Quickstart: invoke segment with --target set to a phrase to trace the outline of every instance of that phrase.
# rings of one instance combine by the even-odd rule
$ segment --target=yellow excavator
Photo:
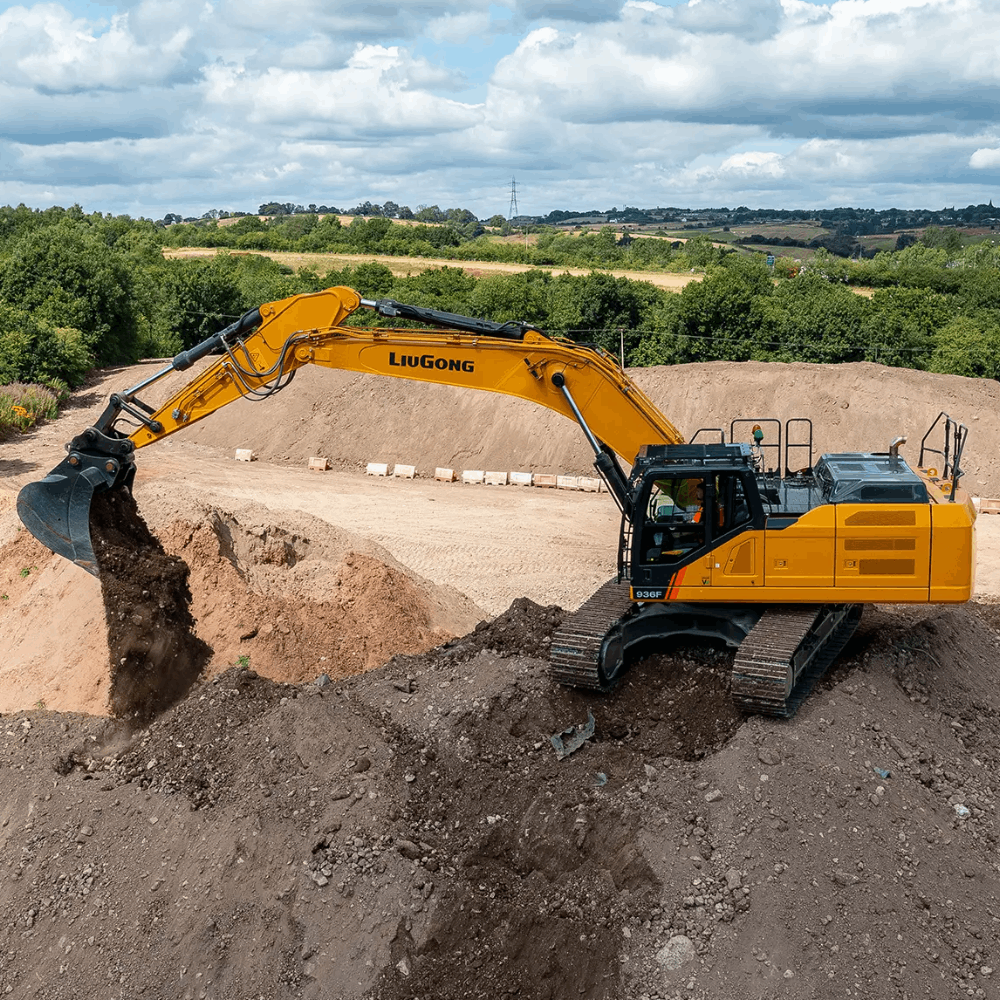
[[[688,443],[605,351],[546,334],[525,323],[497,323],[395,302],[365,299],[349,288],[337,287],[265,304],[188,351],[131,389],[113,395],[100,419],[67,444],[68,455],[45,479],[24,486],[16,501],[22,522],[42,543],[96,575],[98,571],[90,535],[90,505],[96,491],[132,488],[136,449],[152,444],[239,398],[263,399],[287,386],[300,366],[308,364],[498,392],[534,401],[577,421],[595,454],[595,466],[622,513],[617,574],[566,620],[552,640],[550,672],[560,683],[603,691],[611,688],[634,656],[680,636],[723,643],[736,650],[732,674],[733,698],[746,711],[790,717],[851,636],[867,603],[950,604],[968,601],[974,588],[976,508],[959,483],[967,429],[942,412],[922,440],[916,469],[899,454],[900,437],[883,453],[826,454],[813,463],[811,422],[746,418],[733,421],[729,429],[700,429]],[[148,386],[213,354],[218,356],[157,409],[138,397]],[[358,308],[429,327],[345,326]],[[136,428],[127,434],[117,424],[130,422]]]

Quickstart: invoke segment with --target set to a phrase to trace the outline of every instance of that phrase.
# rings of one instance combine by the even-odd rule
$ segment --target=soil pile
[[[185,691],[200,669],[212,677],[238,662],[250,662],[258,673],[281,682],[308,681],[323,673],[337,679],[379,665],[397,653],[419,653],[465,632],[485,617],[482,610],[447,586],[435,585],[402,566],[376,544],[304,515],[284,514],[285,528],[274,524],[275,517],[248,502],[233,512],[186,501],[186,519],[176,519],[174,510],[160,511],[156,536],[142,520],[130,495],[95,494],[91,530],[102,572],[101,581],[51,553],[22,530],[0,552],[0,710],[38,706],[148,719]]]
[[[90,514],[91,539],[99,568],[108,634],[110,661],[109,707],[112,715],[144,724],[183,696],[200,675],[213,650],[194,633],[187,565],[180,558],[168,556],[159,540],[153,536],[138,511],[132,494],[124,489],[99,491],[92,499]]]
[[[438,466],[466,469],[532,470],[541,473],[593,474],[593,456],[576,424],[527,401],[470,390],[306,367],[298,372],[294,387],[265,402],[238,401],[184,432],[185,439],[233,453],[236,448],[254,448],[262,460],[305,464],[310,456],[325,456],[338,466],[362,467],[369,461],[413,464],[427,476]],[[1000,458],[992,443],[1000,439],[1000,387],[993,381],[883,367],[868,363],[836,365],[715,362],[630,370],[632,378],[688,439],[700,428],[721,427],[729,441],[734,418],[752,421],[736,428],[736,440],[748,440],[753,420],[807,418],[812,421],[814,459],[826,452],[862,451],[885,452],[897,434],[909,437],[902,454],[915,465],[920,441],[942,409],[971,428],[964,464],[970,491],[1000,497]],[[806,466],[807,449],[797,449],[789,456],[793,467]],[[776,427],[764,424],[768,443],[778,443]],[[801,423],[794,441],[809,440]]]
[[[0,837],[11,866],[0,890],[0,990],[47,998],[81,996],[335,998],[662,998],[992,997],[999,909],[995,778],[1000,761],[1000,700],[990,678],[998,642],[996,607],[975,605],[953,611],[887,609],[867,615],[844,657],[790,723],[734,714],[728,700],[728,656],[678,649],[638,663],[611,696],[588,696],[550,684],[543,661],[484,648],[459,664],[451,646],[337,682],[283,685],[237,667],[199,685],[145,729],[128,733],[95,718],[35,711],[9,717],[0,745]],[[549,609],[522,605],[499,619],[510,643],[535,644]],[[560,761],[548,737],[588,718],[596,719],[593,737]]]
[[[278,527],[244,527],[236,516],[212,509],[200,523],[174,522],[163,533],[168,548],[192,567],[192,583],[197,596],[192,605],[198,632],[216,649],[215,663],[231,665],[246,656],[257,671],[276,680],[294,683],[313,679],[321,672],[338,679],[380,665],[396,653],[422,651],[452,638],[454,633],[438,625],[432,596],[401,570],[362,552],[347,550],[340,559],[327,565],[323,585],[312,579],[309,589],[324,596],[310,600],[304,582],[293,588],[287,579],[279,586],[275,577],[308,559],[311,539]]]

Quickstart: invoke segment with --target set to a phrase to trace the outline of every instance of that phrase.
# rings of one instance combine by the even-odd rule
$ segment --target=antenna
[[[516,179],[512,177],[511,186],[511,194],[508,218],[509,223],[518,213],[516,186]]]

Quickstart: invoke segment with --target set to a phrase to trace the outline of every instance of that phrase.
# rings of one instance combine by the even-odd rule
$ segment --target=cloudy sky
[[[362,201],[469,208],[481,217],[508,212],[513,177],[521,213],[631,206],[940,207],[1000,200],[1000,19],[997,0],[469,0],[148,0],[109,2],[67,1],[0,7],[0,204],[65,205],[158,218],[168,211],[197,216],[212,208],[250,211],[271,200],[350,207]]]

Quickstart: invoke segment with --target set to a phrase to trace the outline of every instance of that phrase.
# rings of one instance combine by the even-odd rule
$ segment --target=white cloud
[[[783,166],[783,159],[778,153],[770,152],[746,152],[730,156],[723,160],[718,169],[720,174],[728,174],[745,178],[756,177],[766,177],[770,179],[777,179],[785,176],[785,170]]]
[[[969,158],[969,165],[976,170],[990,170],[1000,168],[1000,148],[994,148],[982,147],[975,150]]]
[[[374,42],[389,39],[412,39],[422,34],[427,24],[447,15],[461,13],[469,8],[488,9],[488,0],[475,0],[471,3],[458,4],[450,0],[385,0],[365,4],[356,0],[279,0],[220,0],[217,11],[221,21],[238,29],[248,29],[263,36],[288,35],[306,31],[319,31],[331,37]]]
[[[827,9],[788,0],[703,0],[649,11],[630,6],[612,28],[575,26],[571,32],[552,27],[542,39],[535,32],[498,66],[494,81],[501,88],[545,93],[552,116],[577,121],[645,120],[759,123],[777,132],[796,135],[823,134],[824,128],[849,129],[851,120],[877,114],[886,121],[885,134],[904,129],[907,117],[937,111],[950,116],[956,130],[993,112],[995,98],[985,103],[973,95],[978,88],[1000,88],[1000,65],[994,56],[1000,45],[1000,23],[987,0],[923,0],[903,3],[885,0],[841,0]]]
[[[0,192],[0,198],[49,197],[116,209],[146,200],[165,211],[213,207],[251,207],[268,200],[352,205],[366,198],[469,206],[484,215],[506,210],[510,175],[516,174],[524,212],[631,204],[949,204],[988,200],[1000,161],[996,119],[1000,103],[1000,23],[991,0],[695,0],[670,4],[643,0],[466,0],[296,0],[143,0],[109,5],[105,22],[76,18],[56,2],[0,12]],[[464,56],[503,49],[480,104],[455,99],[482,68],[458,65]]]
[[[279,135],[339,139],[354,137],[451,131],[471,127],[481,118],[477,107],[438,97],[421,87],[446,84],[448,78],[422,60],[412,58],[395,47],[359,46],[344,69],[316,72],[272,67],[261,73],[225,66],[206,67],[205,103],[225,120],[273,127]]]
[[[101,31],[83,21],[72,18],[65,9],[55,4],[43,4],[32,8],[12,7],[0,13],[0,79],[46,92],[70,92],[87,89],[125,89],[168,82],[183,64],[186,48],[193,35],[191,27],[182,23],[148,43],[139,42],[131,31],[127,14],[115,15]]]
[[[449,12],[431,21],[428,25],[426,31],[427,36],[436,41],[443,41],[455,44],[462,44],[475,37],[485,37],[491,33],[491,19],[488,9],[453,13]]]

